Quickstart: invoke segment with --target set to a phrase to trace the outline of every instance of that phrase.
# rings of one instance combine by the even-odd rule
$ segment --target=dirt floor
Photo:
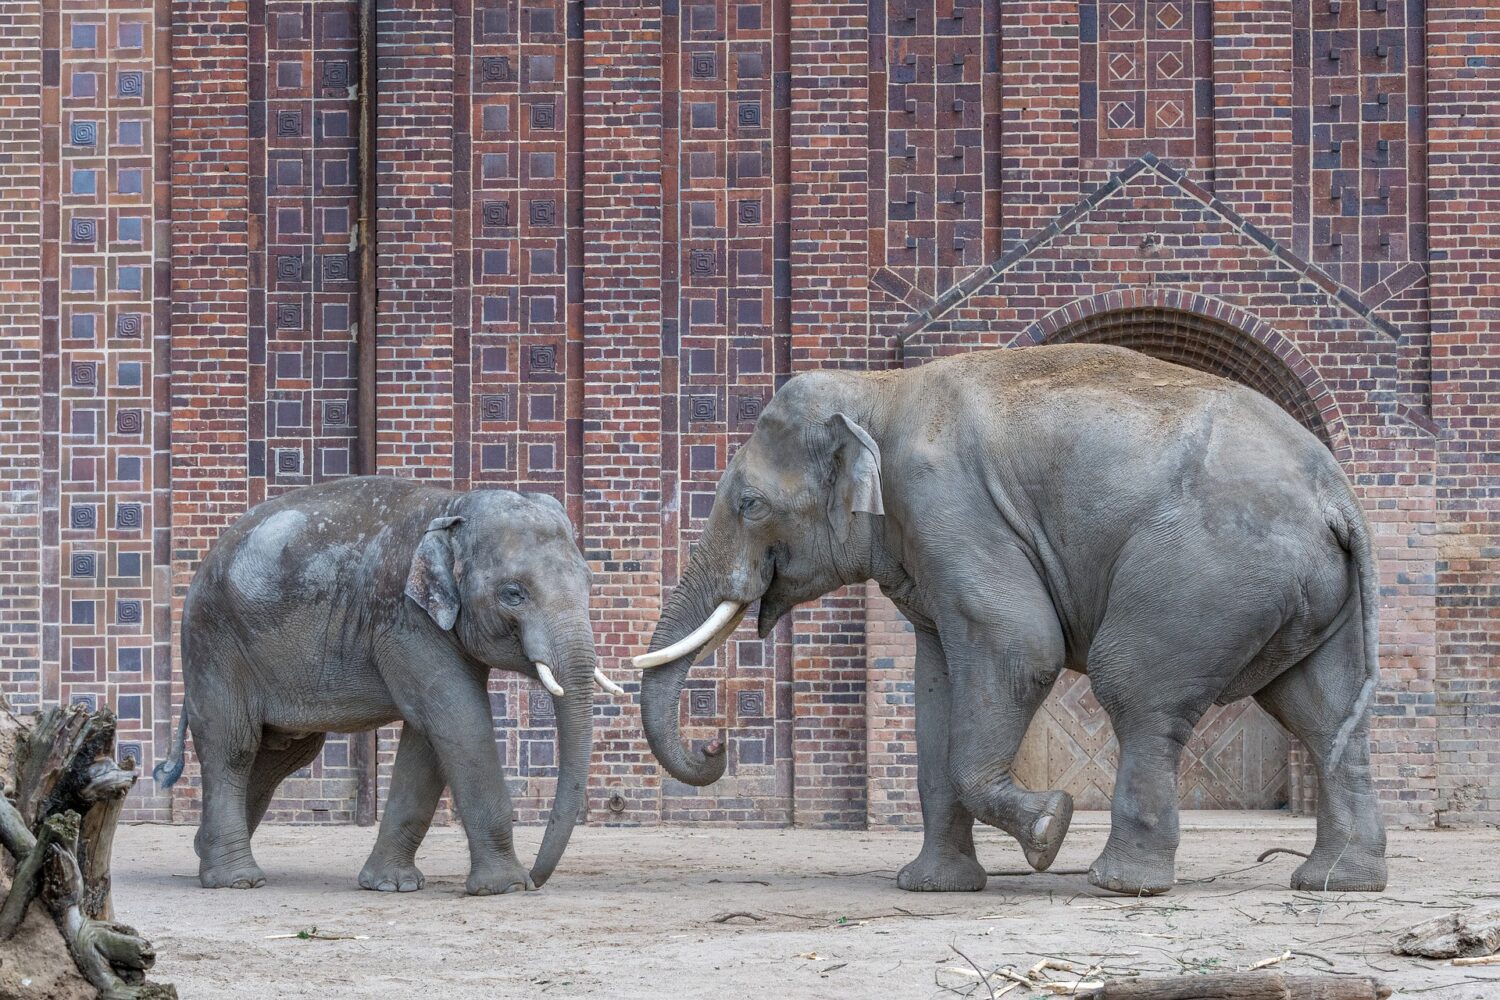
[[[894,887],[895,870],[917,852],[916,835],[795,830],[579,829],[554,879],[539,892],[481,899],[462,895],[467,853],[459,827],[432,830],[419,860],[428,878],[425,890],[404,896],[361,891],[354,880],[375,835],[371,828],[263,827],[255,846],[269,883],[257,891],[201,890],[196,883],[191,827],[122,827],[115,846],[115,898],[118,914],[153,940],[160,956],[155,978],[176,983],[183,1000],[224,997],[469,997],[881,998],[989,996],[961,953],[986,971],[1009,965],[1024,970],[1047,956],[1116,973],[1184,974],[1237,970],[1291,950],[1286,971],[1375,974],[1404,994],[1443,1000],[1500,1000],[1500,966],[1462,968],[1390,955],[1389,942],[1399,929],[1462,906],[1500,906],[1500,831],[1490,828],[1458,832],[1390,830],[1390,890],[1382,895],[1293,893],[1285,884],[1298,859],[1281,854],[1257,866],[1255,857],[1269,847],[1311,848],[1312,822],[1268,813],[1184,814],[1177,887],[1168,895],[1142,900],[1099,894],[1074,873],[993,878],[981,894],[908,894]],[[1085,868],[1104,843],[1105,815],[1082,813],[1054,868]],[[981,860],[993,870],[1025,866],[1016,845],[987,827],[979,832]],[[521,830],[523,858],[533,853],[541,830]],[[1018,988],[1009,1000],[1038,995]]]

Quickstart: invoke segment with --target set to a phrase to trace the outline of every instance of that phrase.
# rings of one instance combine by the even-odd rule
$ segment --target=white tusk
[[[669,663],[702,647],[719,633],[723,627],[742,613],[743,605],[733,601],[723,601],[714,611],[705,622],[690,634],[667,647],[635,657],[632,664],[639,669],[654,667]]]
[[[552,695],[561,697],[565,694],[564,689],[560,686],[548,665],[539,661],[534,664],[542,684]]]
[[[595,668],[593,672],[593,676],[598,685],[607,692],[614,695],[624,695],[625,691],[619,685],[612,681],[599,669]]]

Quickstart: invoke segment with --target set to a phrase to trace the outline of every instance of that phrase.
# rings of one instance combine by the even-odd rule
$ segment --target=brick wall
[[[1365,500],[1382,560],[1382,685],[1374,734],[1379,787],[1396,812],[1494,819],[1498,794],[1495,465],[1491,455],[1500,366],[1493,344],[1500,231],[1494,207],[1497,30],[1494,6],[1163,0],[1012,4],[991,0],[897,0],[866,6],[774,0],[585,4],[580,0],[380,0],[378,198],[377,468],[391,474],[550,492],[566,504],[597,579],[594,614],[602,666],[634,690],[629,668],[701,530],[719,473],[783,379],[808,368],[894,369],[957,351],[1064,340],[1119,342],[1245,380],[1273,397],[1329,443]],[[20,706],[85,699],[117,706],[124,744],[149,763],[163,754],[181,693],[173,630],[192,571],[223,528],[260,499],[355,470],[358,315],[357,9],[355,0],[115,0],[106,13],[60,0],[17,0],[0,12],[0,610],[0,684]],[[916,815],[910,630],[873,588],[859,587],[799,610],[763,644],[747,626],[691,680],[680,718],[689,740],[729,735],[727,778],[702,790],[664,780],[645,747],[633,699],[598,698],[593,821],[910,826]],[[1183,775],[1189,805],[1306,804],[1311,788],[1301,756],[1255,708],[1240,705],[1204,720]],[[1083,680],[1069,676],[1048,704],[1022,757],[1026,775],[1102,801],[1113,778],[1110,736]],[[523,821],[544,817],[556,771],[550,700],[528,681],[493,678],[495,729]],[[275,820],[348,821],[355,782],[349,740],[336,736],[272,807]],[[196,768],[169,797],[142,783],[129,805],[132,818],[195,818]],[[379,738],[382,778],[395,748],[394,726]]]

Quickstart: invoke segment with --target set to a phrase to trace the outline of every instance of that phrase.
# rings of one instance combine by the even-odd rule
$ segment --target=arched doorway
[[[1121,346],[1240,382],[1270,397],[1330,447],[1333,437],[1314,396],[1295,371],[1261,340],[1224,320],[1163,305],[1093,311],[1084,303],[1070,309],[1077,318],[1035,338],[1041,343],[1094,343]],[[1251,700],[1211,709],[1201,720],[1183,756],[1179,794],[1184,808],[1274,809],[1288,805],[1298,784],[1287,765],[1292,742],[1287,733]],[[1066,671],[1030,727],[1016,764],[1017,777],[1029,787],[1069,790],[1080,809],[1107,809],[1118,760],[1118,746],[1106,715],[1093,696],[1086,676]]]

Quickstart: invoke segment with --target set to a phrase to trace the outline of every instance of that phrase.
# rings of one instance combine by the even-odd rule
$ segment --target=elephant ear
[[[453,629],[460,607],[458,588],[454,574],[454,556],[450,529],[464,521],[462,517],[446,516],[433,519],[429,524],[413,557],[404,593],[426,611],[433,621],[446,631]]]
[[[881,477],[881,458],[878,445],[860,425],[840,411],[830,417],[826,424],[833,438],[833,482],[828,503],[828,515],[839,542],[847,541],[854,513],[884,514]]]

